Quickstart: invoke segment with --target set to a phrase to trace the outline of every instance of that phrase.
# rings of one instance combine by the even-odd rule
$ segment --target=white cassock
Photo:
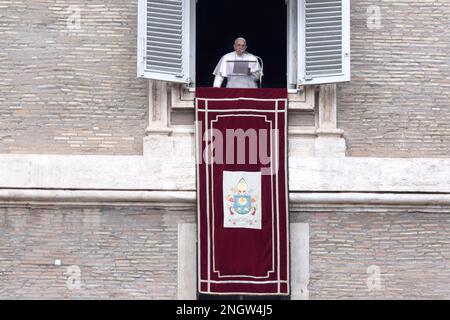
[[[258,59],[253,55],[245,52],[240,56],[234,51],[223,56],[217,65],[213,73],[215,76],[214,87],[220,87],[223,81],[223,77],[227,77],[227,88],[257,88],[257,80],[259,80],[262,71]],[[248,65],[248,69],[250,74],[236,74],[236,68],[239,63],[234,63],[234,61],[249,61]]]

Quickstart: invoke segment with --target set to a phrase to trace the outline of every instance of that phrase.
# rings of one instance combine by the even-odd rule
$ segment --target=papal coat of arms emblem
[[[224,172],[224,227],[241,228],[248,228],[261,229],[260,197],[260,187],[261,176],[260,172]]]
[[[243,215],[248,214],[255,215],[257,209],[255,205],[256,197],[251,195],[248,189],[248,185],[245,179],[241,178],[235,188],[231,189],[234,193],[228,195],[228,199],[229,203],[228,207],[231,215],[235,214],[239,214]]]

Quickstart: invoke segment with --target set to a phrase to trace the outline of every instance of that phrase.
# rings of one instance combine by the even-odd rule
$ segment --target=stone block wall
[[[437,207],[356,206],[333,207],[318,208],[306,208],[291,215],[291,222],[308,223],[310,232],[310,281],[308,287],[311,299],[450,299],[450,239],[448,233],[450,226],[450,209]]]
[[[450,14],[450,1],[383,1],[351,0],[351,38],[352,82],[338,84],[337,115],[339,128],[344,129],[348,156],[384,157],[450,157],[450,41],[450,22],[447,18]],[[378,28],[376,17],[378,11],[380,19]]]
[[[81,0],[67,1],[45,0],[36,1],[0,0],[0,153],[79,154],[110,154],[133,155],[142,154],[142,141],[145,131],[148,108],[148,81],[136,78],[137,26],[137,1],[104,0]]]
[[[0,298],[37,299],[41,298],[58,299],[94,298],[129,299],[175,299],[177,295],[177,223],[195,223],[194,207],[160,211],[146,207],[32,207],[28,206],[10,207],[3,205],[0,210]],[[311,299],[450,299],[450,240],[448,234],[450,227],[449,208],[439,207],[327,206],[304,208],[291,213],[291,222],[308,223],[310,236],[310,279],[308,287]],[[68,273],[67,267],[78,266],[80,271],[81,287],[69,289],[68,284],[73,276],[73,270]],[[54,259],[61,259],[62,266],[54,266]],[[380,281],[375,280],[378,272]]]
[[[69,1],[44,0],[29,2],[14,0],[0,0],[1,23],[0,28],[0,146],[0,153],[83,154],[142,154],[142,145],[148,110],[148,81],[136,78],[136,49],[137,1],[121,1],[79,0]],[[352,0],[351,5],[351,32],[352,82],[338,84],[338,127],[344,129],[348,156],[393,157],[448,157],[450,153],[450,63],[448,56],[450,49],[450,26],[447,17],[450,13],[450,1],[382,1]],[[380,13],[379,28],[376,21],[377,9]]]
[[[50,207],[0,207],[0,299],[176,299],[177,289],[177,223],[194,222],[193,208],[185,208],[168,212],[146,207],[107,207],[89,208],[48,206]],[[80,289],[77,288],[76,271],[79,267]],[[55,265],[55,259],[61,259],[61,266]]]

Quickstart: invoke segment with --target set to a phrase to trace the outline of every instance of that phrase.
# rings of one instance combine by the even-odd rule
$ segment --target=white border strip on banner
[[[242,275],[221,275],[220,270],[216,270],[215,265],[215,236],[214,238],[215,213],[214,204],[212,207],[212,217],[213,221],[212,226],[212,234],[213,266],[213,272],[217,272],[219,278],[226,277],[246,277],[256,279],[262,279],[270,277],[270,273],[274,272],[275,257],[274,238],[274,224],[272,224],[272,268],[268,271],[266,276]],[[260,115],[244,114],[239,115],[217,115],[217,118],[236,117],[243,117],[247,116],[260,117],[265,119],[265,122],[270,124],[270,132],[272,132],[272,121],[267,119],[267,115]],[[214,177],[213,160],[212,153],[210,158],[211,174],[211,179],[214,183]],[[273,174],[271,176],[271,191],[272,189],[271,208],[274,204],[273,195]],[[273,153],[271,151],[271,173],[273,173]],[[212,120],[211,123],[211,129],[214,130],[213,123],[218,123],[219,120]],[[212,192],[212,199],[214,199],[214,184],[212,183],[211,194]],[[272,221],[275,221],[274,217],[274,213],[272,209]],[[271,140],[270,151],[273,146]]]

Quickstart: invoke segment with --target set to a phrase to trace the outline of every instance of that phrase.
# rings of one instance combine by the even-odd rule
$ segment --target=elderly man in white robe
[[[217,65],[213,73],[215,76],[214,87],[221,87],[224,78],[227,77],[227,88],[257,88],[257,82],[262,74],[262,69],[256,56],[246,52],[247,45],[245,38],[237,38],[234,43],[234,51],[223,56]]]

